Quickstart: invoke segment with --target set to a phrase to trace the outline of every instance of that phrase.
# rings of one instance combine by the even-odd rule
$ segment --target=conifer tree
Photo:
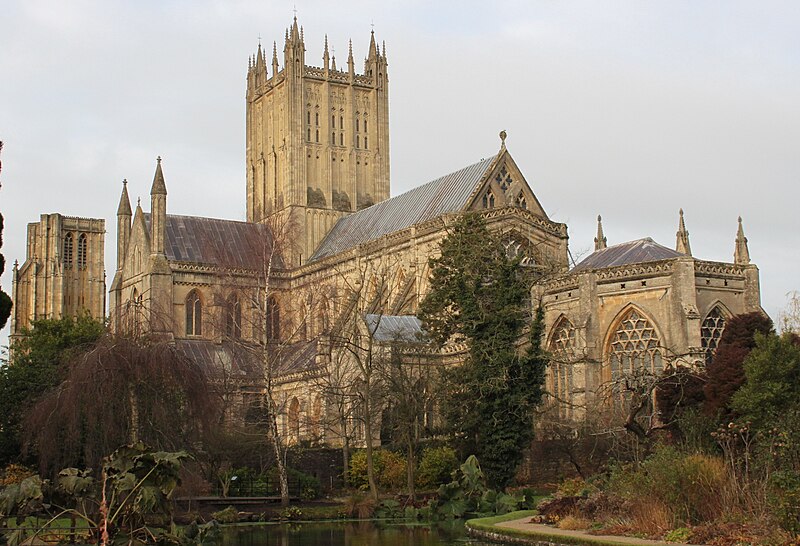
[[[2,329],[6,324],[11,312],[12,307],[12,303],[11,299],[7,293],[0,289],[0,329]],[[3,226],[4,228],[2,212],[0,214],[0,250],[2,247],[3,240],[2,238]],[[0,254],[0,277],[3,273],[5,268],[5,259],[1,252]],[[3,144],[0,140],[0,153],[2,150]],[[2,172],[2,164],[0,161],[0,172]]]

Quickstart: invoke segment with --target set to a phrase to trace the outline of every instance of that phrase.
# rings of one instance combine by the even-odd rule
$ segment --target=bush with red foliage
[[[743,363],[746,357],[755,346],[755,334],[759,332],[765,335],[773,331],[773,324],[770,318],[761,312],[753,312],[732,317],[728,322],[724,330],[715,354],[706,371],[706,383],[704,389],[705,398],[704,409],[709,415],[718,415],[726,421],[734,416],[730,406],[730,400],[733,395],[745,381]]]

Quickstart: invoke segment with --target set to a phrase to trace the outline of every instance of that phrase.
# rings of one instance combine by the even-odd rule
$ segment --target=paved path
[[[687,546],[680,543],[653,540],[613,535],[599,535],[589,534],[583,531],[577,530],[567,530],[547,525],[534,523],[530,523],[531,517],[529,516],[523,518],[495,524],[494,527],[526,531],[554,536],[577,537],[590,540],[595,539],[599,541],[604,541],[613,542],[635,546],[654,546],[658,545],[681,546]]]

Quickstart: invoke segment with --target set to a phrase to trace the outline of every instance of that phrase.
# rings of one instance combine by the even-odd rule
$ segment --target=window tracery
[[[494,208],[495,204],[495,196],[490,188],[484,195],[482,200],[483,208]]]
[[[290,439],[291,442],[296,443],[300,441],[300,403],[297,397],[293,397],[289,405],[288,416],[288,420]]]
[[[663,359],[658,335],[651,322],[635,309],[630,309],[618,324],[614,333],[609,342],[608,357],[610,368],[611,381],[615,382],[624,377],[639,372],[644,371],[656,374],[663,370]]]
[[[726,324],[726,319],[719,306],[715,306],[708,314],[701,325],[701,345],[705,353],[705,361],[707,365],[710,363],[717,348]]]
[[[515,200],[515,205],[519,208],[526,210],[528,209],[527,205],[527,201],[522,191],[521,190]]]
[[[524,266],[533,266],[537,264],[530,250],[530,242],[526,239],[521,239],[515,234],[510,234],[502,243],[507,257],[512,259],[519,257],[520,259],[520,264]]]
[[[508,171],[504,165],[495,177],[495,180],[503,191],[507,191],[512,184],[513,183],[513,179]]]
[[[227,336],[232,339],[239,339],[241,336],[241,320],[242,322],[241,306],[240,302],[236,294],[231,294],[226,301],[226,313],[225,332]]]
[[[559,403],[559,414],[563,416],[572,416],[571,404],[574,385],[573,380],[573,364],[576,345],[576,329],[568,319],[562,317],[554,328],[549,348],[552,355],[550,370],[550,391]]]
[[[280,340],[280,308],[276,298],[270,297],[267,302],[267,305],[265,317],[265,328],[266,340],[269,341]]]

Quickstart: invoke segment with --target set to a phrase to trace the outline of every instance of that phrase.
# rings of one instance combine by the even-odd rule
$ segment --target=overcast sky
[[[320,65],[325,33],[341,67],[351,38],[359,70],[366,55],[372,23],[378,40],[386,40],[390,83],[391,182],[394,195],[497,152],[500,129],[508,131],[508,147],[551,219],[568,223],[572,255],[585,255],[592,245],[596,215],[602,214],[609,245],[646,236],[674,248],[679,208],[683,207],[695,257],[732,262],[737,216],[742,215],[752,258],[761,270],[762,306],[774,318],[785,305],[787,292],[800,289],[800,2],[683,2],[451,1],[296,1],[297,17],[305,29],[307,64]],[[238,1],[0,0],[0,140],[4,141],[0,210],[5,216],[3,289],[11,292],[11,265],[24,260],[26,224],[49,212],[105,218],[108,284],[115,273],[116,210],[123,177],[128,179],[132,202],[140,195],[147,211],[156,155],[162,155],[170,213],[241,219],[245,217],[245,81],[248,56],[256,51],[259,34],[266,45],[277,39],[279,51],[293,15],[294,2]]]

